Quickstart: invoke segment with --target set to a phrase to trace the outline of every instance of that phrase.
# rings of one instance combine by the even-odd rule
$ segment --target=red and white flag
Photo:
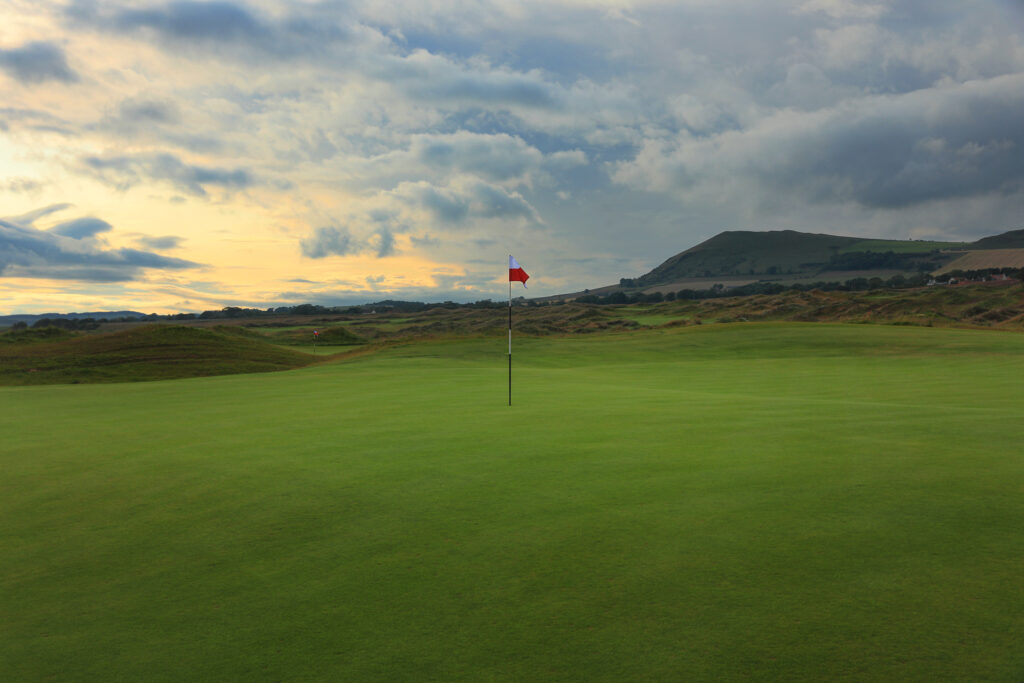
[[[518,263],[510,254],[509,259],[509,282],[517,281],[522,282],[525,289],[526,285],[526,282],[529,278],[529,276]]]

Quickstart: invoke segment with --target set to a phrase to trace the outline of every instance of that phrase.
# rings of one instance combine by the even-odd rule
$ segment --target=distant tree
[[[290,313],[297,315],[308,315],[321,314],[328,311],[323,306],[306,303],[308,304],[301,304],[293,307]]]
[[[860,291],[868,289],[869,285],[868,280],[862,277],[860,278],[854,278],[846,281],[845,285],[848,290],[855,291]]]
[[[907,279],[904,275],[896,275],[889,279],[886,284],[887,287],[895,289],[898,289],[906,287]]]
[[[605,299],[608,304],[623,304],[628,303],[629,300],[625,293],[621,291],[616,291],[609,295]]]

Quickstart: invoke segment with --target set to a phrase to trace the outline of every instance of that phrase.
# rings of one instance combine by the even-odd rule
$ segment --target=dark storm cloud
[[[784,189],[802,188],[812,200],[825,201],[851,199],[864,206],[887,209],[902,208],[929,201],[1021,189],[1024,184],[1024,128],[1020,115],[1024,108],[1024,77],[1008,77],[988,83],[976,83],[947,91],[941,89],[910,94],[903,100],[884,101],[863,112],[838,111],[818,128],[792,138],[787,160],[763,175],[763,180]]]
[[[636,188],[650,186],[689,198],[713,196],[719,187],[745,188],[748,198],[761,197],[762,207],[853,203],[870,210],[902,210],[935,201],[1017,193],[1024,187],[1024,129],[1019,112],[1024,111],[1024,73],[964,83],[943,85],[902,95],[862,97],[828,109],[812,112],[783,110],[742,130],[701,138],[684,137],[672,151],[654,146],[620,167],[619,181],[628,178],[632,171],[642,170],[627,181]]]
[[[0,277],[51,278],[108,282],[138,279],[145,269],[172,270],[199,267],[196,263],[133,249],[103,249],[94,242],[83,239],[103,230],[108,224],[98,219],[91,218],[63,223],[57,226],[72,236],[66,235],[57,230],[44,231],[8,220],[0,220]]]
[[[197,196],[206,196],[206,186],[216,186],[228,190],[242,190],[254,185],[254,181],[249,172],[243,169],[228,169],[207,167],[184,163],[171,153],[129,156],[103,157],[89,156],[82,160],[83,166],[100,179],[121,189],[127,189],[143,180],[164,181],[184,192]]]
[[[42,41],[33,41],[25,44],[18,48],[0,49],[0,68],[17,80],[25,84],[36,84],[48,81],[71,83],[78,81],[78,75],[69,67],[63,48],[53,43]]]

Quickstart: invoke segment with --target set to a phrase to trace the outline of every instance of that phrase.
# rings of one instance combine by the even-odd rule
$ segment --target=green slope
[[[913,271],[933,263],[940,264],[953,258],[941,253],[942,249],[960,247],[959,243],[867,239],[784,230],[780,231],[727,231],[672,257],[648,273],[636,279],[635,286],[652,286],[690,278],[797,275],[808,275],[831,271],[886,269]],[[887,259],[881,256],[889,252],[894,255]]]
[[[0,344],[0,384],[33,384],[95,382],[121,382],[282,370],[301,367],[315,360],[305,354],[274,346],[258,335],[239,328],[220,327],[213,329],[172,325],[146,325],[119,332],[73,336],[59,333],[57,341],[50,341],[41,331],[29,330],[11,335],[15,343]]]
[[[1024,248],[1024,229],[1005,232],[1005,233],[980,239],[970,245],[971,249],[983,250],[996,249],[1017,249]]]
[[[291,372],[135,384],[0,388],[0,679],[6,680],[968,680],[1019,680],[1024,672],[1024,588],[1019,577],[1024,545],[1024,459],[1019,446],[1024,336],[1001,332],[869,326],[771,325],[720,326],[516,341],[515,406],[505,406],[505,348],[500,338],[401,346],[373,356]]]
[[[696,278],[729,275],[764,274],[773,268],[783,273],[809,262],[818,263],[826,262],[833,253],[856,244],[860,240],[853,238],[820,234],[811,234],[788,230],[760,232],[740,231],[724,232],[694,247],[672,257],[648,273],[637,279],[637,285],[653,285],[685,278]]]

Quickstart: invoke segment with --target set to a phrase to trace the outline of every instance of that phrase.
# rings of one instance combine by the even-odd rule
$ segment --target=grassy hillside
[[[669,324],[692,324],[696,322],[750,322],[759,321],[844,322],[953,327],[982,327],[1024,330],[1024,285],[978,284],[954,287],[939,286],[909,290],[871,290],[860,292],[786,292],[781,294],[718,298],[699,301],[679,301],[653,305],[624,306],[609,314],[636,321],[646,325]]]
[[[832,271],[891,269],[912,272],[926,266],[929,271],[954,258],[940,251],[962,245],[953,243],[866,239],[783,230],[758,232],[742,231],[724,232],[694,247],[672,257],[648,273],[636,279],[635,286],[651,286],[686,279],[731,276],[811,275]]]
[[[980,239],[970,245],[971,249],[979,250],[1000,249],[1024,249],[1024,229],[1010,231],[1000,234]]]
[[[1024,336],[1002,332],[877,326],[765,324],[708,326],[516,340],[515,406],[506,407],[504,341],[484,338],[395,347],[375,355],[291,372],[137,384],[0,388],[0,530],[0,677],[4,680],[750,680],[1019,680],[1024,672],[1024,587],[1021,582],[1024,462],[1019,445]]]
[[[1019,330],[1024,328],[1024,287],[1020,284],[981,283],[955,287],[928,287],[904,290],[877,289],[855,292],[833,291],[784,292],[780,294],[693,300],[679,300],[657,304],[619,305],[597,305],[573,303],[547,306],[516,306],[514,310],[515,335],[573,335],[628,330],[636,327],[723,321],[875,322],[886,324],[933,326],[994,327]],[[379,342],[446,337],[504,335],[507,327],[507,308],[440,308],[422,312],[347,316],[335,321],[318,320],[290,330],[308,343],[315,325],[322,329],[355,330],[360,338]],[[274,335],[277,328],[253,327],[254,331]]]
[[[253,319],[230,326],[208,326],[205,321],[192,326],[117,324],[115,333],[77,334],[52,327],[0,333],[0,384],[34,384],[136,381],[292,369],[326,359],[311,357],[313,328],[321,332],[316,351],[324,357],[361,345],[372,354],[380,344],[480,336],[504,336],[507,325],[507,308],[437,308],[417,313],[343,315],[334,320],[319,316],[303,325],[300,320]],[[628,330],[644,327],[695,325],[699,323],[773,321],[878,323],[926,326],[993,327],[1024,330],[1024,285],[1009,283],[991,283],[965,286],[850,292],[815,291],[630,305],[569,304],[550,306],[516,306],[514,313],[515,336],[576,335]]]
[[[112,333],[73,336],[64,331],[32,330],[1,335],[9,343],[0,343],[0,384],[35,384],[97,382],[121,382],[283,370],[301,367],[315,360],[304,354],[274,346],[260,336],[238,328],[207,329],[172,325],[143,325]]]
[[[317,330],[319,334],[315,340],[317,347],[347,346],[358,345],[365,341],[346,326],[338,325],[321,325],[312,326],[295,326],[282,329],[270,327],[258,328],[261,334],[274,343],[292,346],[309,347],[314,343],[313,329]]]

